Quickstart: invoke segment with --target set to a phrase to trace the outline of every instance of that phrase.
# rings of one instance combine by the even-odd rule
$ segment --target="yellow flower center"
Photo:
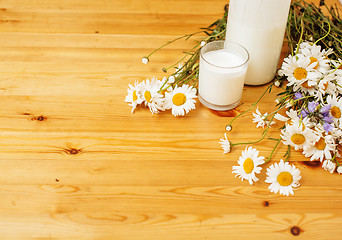
[[[150,103],[151,101],[151,95],[150,91],[145,91],[144,96],[145,100]]]
[[[291,173],[287,172],[281,172],[277,177],[277,179],[278,183],[282,186],[289,186],[293,181],[293,177]]]
[[[317,150],[324,150],[326,146],[326,144],[324,138],[320,138],[315,144],[316,145],[314,145]]]
[[[186,98],[185,94],[181,93],[177,93],[173,96],[172,100],[173,104],[177,106],[181,106],[182,105],[186,102],[187,98]]]
[[[341,116],[341,112],[340,108],[336,107],[338,106],[335,106],[331,107],[331,111],[330,109],[331,115],[335,118],[340,118]]]
[[[313,62],[317,62],[316,66],[313,68],[316,69],[318,68],[318,63],[319,65],[317,58],[313,57],[310,57],[310,64],[315,63]]]
[[[307,74],[307,73],[306,69],[299,67],[295,69],[293,73],[293,76],[298,80],[302,80],[300,79],[306,78]]]
[[[138,97],[137,98],[136,90],[134,90],[133,93],[133,101],[137,101]]]
[[[251,158],[247,158],[244,162],[243,164],[243,168],[246,173],[249,174],[253,171],[254,167],[254,163],[252,159]]]
[[[329,85],[329,82],[327,82],[322,85],[324,86],[323,90],[326,91]]]
[[[303,144],[305,141],[305,136],[301,134],[295,133],[297,134],[293,134],[291,137],[291,140],[294,144],[299,145]]]

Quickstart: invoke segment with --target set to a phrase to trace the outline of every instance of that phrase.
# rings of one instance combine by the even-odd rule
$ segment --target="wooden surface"
[[[174,117],[168,112],[152,116],[147,108],[139,108],[132,116],[130,108],[124,101],[128,84],[155,76],[159,78],[165,76],[161,69],[176,62],[193,43],[180,41],[155,55],[147,66],[140,63],[142,57],[165,42],[181,35],[191,33],[210,24],[223,15],[224,0],[129,0],[0,0],[0,239],[101,239],[148,240],[181,239],[188,240],[223,239],[342,239],[342,176],[328,173],[320,168],[304,164],[302,154],[293,152],[292,161],[302,172],[301,186],[294,196],[286,197],[268,192],[264,170],[260,177],[261,181],[252,186],[235,178],[231,170],[245,146],[235,147],[229,155],[223,155],[218,142],[224,133],[224,127],[230,118],[221,117],[197,103],[197,109],[181,119]],[[250,114],[237,120],[229,137],[233,143],[258,138],[263,130],[256,129]],[[242,111],[255,101],[264,87],[245,87],[243,103],[236,111]],[[259,105],[261,112],[271,112],[274,108],[274,93],[265,97]],[[268,156],[274,144],[268,140],[256,145],[263,156]],[[284,146],[276,152],[275,160],[279,160],[286,150]],[[279,136],[274,126],[272,135]],[[338,0],[325,1],[340,4]]]

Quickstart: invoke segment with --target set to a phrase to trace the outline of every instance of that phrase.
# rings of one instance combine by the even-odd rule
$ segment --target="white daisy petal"
[[[224,138],[221,138],[219,143],[220,143],[221,146],[224,151],[223,153],[225,154],[230,152],[231,146],[230,142],[227,138],[226,132],[224,135]]]
[[[170,92],[166,92],[165,95],[165,109],[171,109],[173,115],[176,116],[183,116],[189,112],[191,110],[195,109],[195,105],[196,101],[195,98],[197,98],[196,93],[196,91],[194,91],[194,88],[188,85],[185,84],[180,87],[176,87]]]
[[[141,91],[142,99],[144,100],[145,106],[149,107],[149,108],[153,115],[155,113],[159,113],[160,109],[162,112],[164,109],[164,100],[163,95],[159,93],[160,88],[162,84],[162,82],[155,78],[150,79],[152,80],[147,79],[146,81],[142,82]]]
[[[322,165],[322,168],[331,173],[333,173],[335,171],[336,167],[336,163],[335,163],[330,160],[325,160]]]
[[[289,196],[294,194],[293,190],[300,186],[299,181],[301,178],[299,169],[295,168],[295,166],[291,165],[287,162],[285,162],[281,159],[279,163],[275,163],[270,166],[267,170],[266,174],[267,176],[265,181],[266,183],[270,183],[269,190],[274,193],[278,193],[278,192],[283,195]]]
[[[257,156],[259,155],[259,151],[251,147],[246,147],[246,149],[244,150],[239,158],[238,162],[238,166],[233,166],[231,171],[237,175],[235,176],[241,178],[241,180],[247,180],[251,186],[254,182],[255,182],[259,180],[255,175],[260,173],[260,172],[262,168],[258,166],[262,164],[265,162],[263,156]]]
[[[281,136],[283,144],[293,146],[296,150],[303,149],[303,147],[309,144],[313,144],[313,143],[318,141],[319,140],[319,136],[318,136],[314,133],[312,129],[304,126],[302,122],[298,122],[298,123],[290,125],[286,125],[286,127],[285,128],[281,130]]]
[[[143,101],[142,94],[141,96],[142,87],[141,89],[142,84],[136,81],[134,84],[134,86],[130,84],[129,83],[129,87],[127,90],[128,93],[125,99],[125,102],[129,103],[128,105],[132,107],[132,113],[133,113],[137,105],[141,104]]]

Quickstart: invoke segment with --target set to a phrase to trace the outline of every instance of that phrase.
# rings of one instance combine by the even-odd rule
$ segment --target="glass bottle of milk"
[[[278,65],[280,55],[284,38],[285,31],[291,0],[230,0],[227,24],[226,40],[240,44],[248,50],[250,57],[246,80],[245,79],[245,84],[250,85],[261,85],[269,82],[274,78]]]

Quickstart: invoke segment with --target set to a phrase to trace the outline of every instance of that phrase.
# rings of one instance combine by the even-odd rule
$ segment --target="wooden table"
[[[305,164],[300,153],[293,152],[291,160],[302,172],[301,188],[290,197],[269,193],[265,180],[265,170],[260,176],[261,181],[252,186],[235,178],[231,170],[245,146],[235,147],[230,154],[224,156],[218,142],[225,132],[225,126],[230,119],[223,114],[214,113],[197,103],[197,109],[185,117],[177,118],[167,112],[154,116],[145,108],[138,108],[134,115],[124,101],[128,84],[154,76],[161,78],[165,75],[160,68],[174,64],[182,55],[182,51],[192,46],[192,42],[178,42],[155,55],[147,65],[141,64],[141,58],[167,41],[184,34],[192,33],[222,17],[225,0],[200,1],[184,0],[0,0],[0,7],[0,117],[0,239],[78,239],[152,240],[177,239],[190,240],[221,239],[342,239],[342,176],[326,172],[319,166]],[[262,130],[256,129],[250,113],[237,120],[234,129],[228,136],[234,142],[259,138]],[[243,103],[236,111],[242,111],[258,98],[264,87],[245,87]],[[274,110],[275,92],[266,96],[258,106],[264,112]],[[265,157],[269,155],[274,142],[264,141],[256,146]],[[278,161],[286,151],[284,146],[277,151],[274,159]],[[336,0],[325,1],[329,4],[341,4]],[[279,134],[274,126],[272,134]]]

